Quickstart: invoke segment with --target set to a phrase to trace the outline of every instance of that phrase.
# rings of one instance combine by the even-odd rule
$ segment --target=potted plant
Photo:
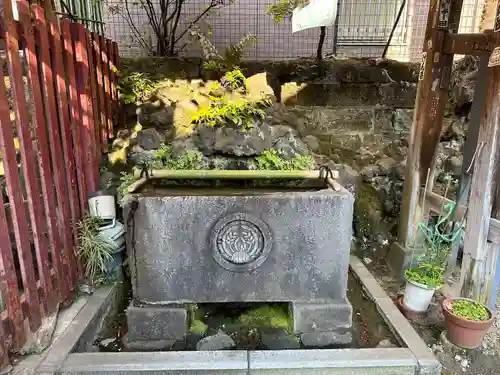
[[[493,315],[491,310],[483,304],[467,298],[450,298],[443,301],[443,307],[447,328],[447,337],[450,342],[460,347],[467,349],[473,349],[480,346],[486,333],[493,323]]]
[[[426,312],[436,290],[440,288],[444,283],[444,267],[435,264],[427,263],[422,263],[417,266],[405,270],[405,278],[406,282],[405,291],[402,302],[405,307],[415,312]]]
[[[444,283],[444,278],[445,264],[450,251],[452,242],[459,236],[462,230],[462,225],[455,226],[451,225],[450,217],[453,213],[454,207],[454,203],[443,205],[444,216],[439,216],[434,224],[426,224],[422,222],[418,223],[418,229],[417,234],[424,251],[422,255],[416,255],[412,260],[409,268],[405,270],[405,277],[406,283],[405,292],[401,303],[404,309],[421,314],[427,310],[436,290],[440,288]]]

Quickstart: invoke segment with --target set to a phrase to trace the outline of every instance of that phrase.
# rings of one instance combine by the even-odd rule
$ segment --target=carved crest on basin
[[[272,248],[272,234],[267,224],[260,219],[248,213],[240,212],[242,213],[231,213],[221,218],[215,225],[210,234],[210,240],[214,258],[219,265],[229,270],[239,272],[249,271],[258,267],[266,260]]]

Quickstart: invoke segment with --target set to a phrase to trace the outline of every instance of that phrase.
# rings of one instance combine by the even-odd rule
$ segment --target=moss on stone
[[[363,237],[369,237],[380,233],[382,225],[382,220],[383,206],[380,200],[378,192],[370,185],[365,183],[360,186],[356,194],[355,209],[355,223],[358,236]]]
[[[199,319],[193,318],[190,325],[189,330],[191,334],[199,335],[203,335],[208,331],[208,327],[203,321]]]
[[[292,332],[292,322],[291,315],[288,310],[282,306],[272,305],[265,305],[246,312],[239,316],[236,323],[248,329],[257,328],[257,329],[264,328],[278,328],[283,329],[288,332]]]

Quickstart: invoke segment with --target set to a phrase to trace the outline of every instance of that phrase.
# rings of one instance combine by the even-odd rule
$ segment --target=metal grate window
[[[104,34],[104,24],[102,20],[103,9],[102,8],[102,0],[60,0],[56,2],[56,7],[58,14],[63,15],[76,22],[82,23],[91,31],[96,32],[102,35]]]
[[[368,45],[385,44],[390,33],[403,0],[340,0],[339,14],[338,43],[345,45]],[[393,38],[393,42],[402,41],[403,30],[405,29],[406,17],[406,5],[404,10],[397,29]]]

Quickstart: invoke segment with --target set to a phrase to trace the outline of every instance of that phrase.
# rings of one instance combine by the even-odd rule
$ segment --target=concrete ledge
[[[61,374],[78,374],[117,373],[124,374],[136,372],[143,374],[151,372],[155,373],[183,375],[214,375],[218,374],[233,375],[247,375],[248,365],[247,351],[224,351],[210,352],[177,352],[129,353],[82,353],[70,354],[62,366]]]
[[[100,319],[102,314],[112,300],[115,292],[115,286],[107,286],[99,289],[91,296],[90,296],[85,304],[63,333],[52,343],[45,357],[36,369],[36,373],[50,373],[57,372],[63,362],[66,358],[73,350],[88,329],[88,327],[93,326],[96,320]]]
[[[379,312],[395,336],[399,339],[400,343],[408,348],[412,352],[418,363],[416,375],[439,375],[441,372],[441,365],[422,339],[417,333],[395,305],[392,300],[383,290],[376,280],[367,269],[360,259],[351,255],[350,263],[350,267],[355,276],[357,277],[376,305]]]
[[[310,374],[365,374],[376,375],[380,374],[403,375],[414,375],[417,363],[415,358],[409,349],[400,348],[390,349],[349,349],[315,350],[273,351],[257,351],[249,352],[249,370],[252,375],[274,374],[303,375],[305,370]],[[360,372],[353,372],[358,368]]]

